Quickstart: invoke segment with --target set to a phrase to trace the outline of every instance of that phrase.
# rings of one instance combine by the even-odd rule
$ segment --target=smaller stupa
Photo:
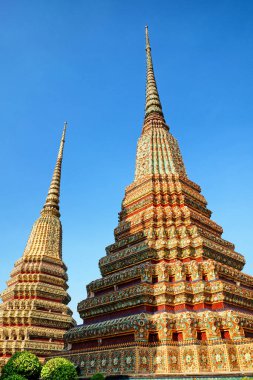
[[[66,267],[62,260],[62,227],[60,219],[59,205],[60,191],[61,171],[65,138],[67,123],[65,123],[56,164],[46,200],[40,216],[34,224],[22,257],[16,261],[6,288],[1,295],[3,302],[0,306],[0,367],[4,364],[12,354],[18,351],[28,350],[33,352],[42,359],[50,354],[63,348],[63,334],[71,327],[75,325],[71,311],[67,305],[70,300],[67,290],[67,280]]]

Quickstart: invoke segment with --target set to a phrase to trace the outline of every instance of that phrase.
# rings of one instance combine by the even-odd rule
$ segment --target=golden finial
[[[145,28],[146,40],[146,50],[149,49],[151,50],[149,39],[148,32],[148,27],[146,24]]]
[[[56,164],[50,185],[46,201],[41,212],[42,215],[49,212],[59,217],[60,217],[59,207],[60,195],[61,168],[63,156],[63,152],[65,140],[66,131],[67,127],[67,121],[66,123],[65,121],[62,135],[58,154]]]
[[[145,118],[151,114],[152,113],[156,113],[162,116],[163,117],[162,107],[161,104],[159,96],[155,79],[153,65],[152,61],[151,50],[148,32],[148,26],[145,27],[146,43],[146,52],[147,68],[146,89],[146,99],[145,114]]]
[[[151,50],[150,45],[148,31],[148,27],[146,24],[145,28],[146,40],[146,49],[150,48]]]

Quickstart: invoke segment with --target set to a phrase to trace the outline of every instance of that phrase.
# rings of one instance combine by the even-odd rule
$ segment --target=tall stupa
[[[165,120],[155,78],[148,32],[146,27],[146,49],[147,69],[145,118],[137,149],[135,179],[126,189],[118,224],[114,232],[115,242],[106,248],[106,256],[100,259],[99,264],[102,277],[87,285],[87,296],[77,307],[84,324],[71,329],[65,334],[66,346],[64,355],[80,366],[84,376],[89,376],[97,372],[114,375],[127,375],[131,377],[154,377],[193,374],[248,374],[253,372],[253,277],[242,272],[245,262],[244,257],[235,251],[234,245],[222,238],[223,229],[211,219],[211,212],[199,186],[188,178],[177,140],[173,137]]]
[[[3,302],[0,306],[0,367],[4,364],[12,354],[18,351],[30,350],[42,359],[53,353],[62,349],[64,345],[63,336],[66,331],[75,325],[71,311],[67,305],[70,300],[67,290],[67,269],[62,259],[62,227],[60,219],[59,205],[61,172],[64,144],[67,124],[65,123],[56,164],[46,200],[40,216],[34,224],[22,257],[16,261],[7,284],[7,288],[2,292],[1,297]]]

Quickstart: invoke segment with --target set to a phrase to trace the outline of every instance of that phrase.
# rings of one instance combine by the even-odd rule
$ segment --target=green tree
[[[7,377],[3,378],[6,380],[27,380],[26,378],[18,374],[15,374],[11,375]]]
[[[68,360],[64,358],[56,357],[58,358],[53,358],[48,361],[43,367],[41,373],[41,379],[44,380],[77,380],[78,378],[76,370],[74,364]]]
[[[91,380],[104,380],[105,379],[104,375],[100,373],[98,373],[94,374],[91,378]]]
[[[24,377],[28,380],[36,380],[39,378],[41,370],[41,365],[37,356],[27,351],[18,352],[13,355],[6,364],[3,368],[2,373],[2,377],[0,378],[5,379],[12,375],[20,375]]]

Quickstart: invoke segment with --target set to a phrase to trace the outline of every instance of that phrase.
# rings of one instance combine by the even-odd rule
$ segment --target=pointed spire
[[[60,191],[61,171],[63,155],[64,144],[67,125],[67,122],[65,122],[61,140],[57,159],[56,164],[50,185],[46,201],[41,212],[42,215],[49,212],[50,213],[55,215],[60,218],[59,205]]]
[[[146,53],[147,67],[146,88],[146,99],[145,114],[145,118],[148,117],[151,113],[155,113],[160,115],[164,118],[162,110],[162,108],[156,84],[154,72],[152,60],[150,43],[149,39],[148,30],[148,26],[146,26]]]

